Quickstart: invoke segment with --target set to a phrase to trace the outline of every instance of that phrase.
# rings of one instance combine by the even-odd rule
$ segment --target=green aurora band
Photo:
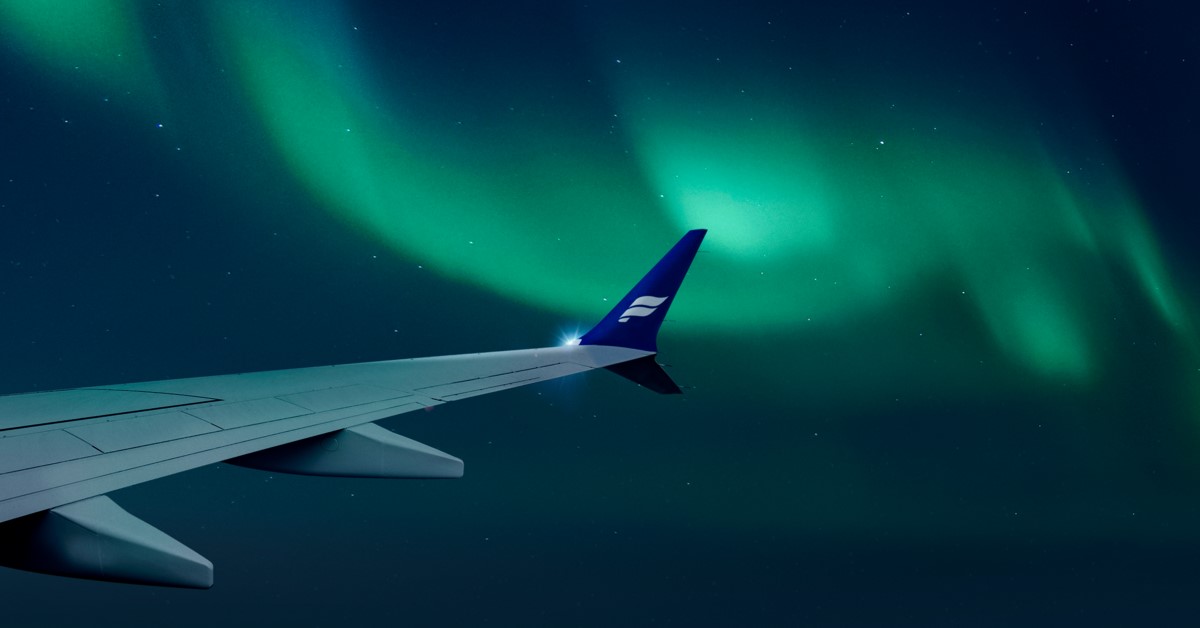
[[[712,230],[694,279],[706,285],[682,294],[687,314],[677,323],[683,332],[792,333],[884,313],[933,281],[970,301],[995,345],[1009,358],[1050,379],[1085,380],[1093,375],[1109,341],[1099,308],[1111,296],[1114,267],[1133,276],[1157,311],[1195,351],[1194,331],[1135,196],[1120,171],[1092,160],[1087,174],[1063,165],[1025,119],[1016,124],[983,108],[935,106],[917,98],[899,99],[877,109],[849,107],[879,86],[868,83],[798,107],[798,95],[820,91],[815,77],[783,89],[774,76],[745,73],[734,90],[690,64],[672,70],[649,61],[655,41],[594,38],[593,59],[615,59],[616,48],[627,53],[622,62],[596,62],[602,97],[615,103],[614,126],[631,151],[573,136],[571,114],[522,117],[441,139],[405,116],[406,86],[384,86],[371,79],[371,58],[354,44],[352,23],[331,3],[318,12],[264,4],[218,3],[205,10],[214,38],[226,43],[230,73],[298,181],[342,220],[439,273],[535,305],[586,318],[600,300],[614,301],[662,247],[690,227]],[[0,23],[19,49],[71,84],[114,85],[151,96],[170,90],[157,78],[138,25],[146,20],[132,2],[0,2]],[[413,99],[452,98],[433,87],[406,95]]]

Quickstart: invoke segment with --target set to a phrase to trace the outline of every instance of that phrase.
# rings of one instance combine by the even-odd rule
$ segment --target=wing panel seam
[[[4,428],[0,428],[0,432],[12,431],[44,426],[61,424],[94,419],[127,415],[131,414],[155,412],[157,411],[204,404],[223,401],[222,399],[210,398],[197,401],[184,403],[118,412],[44,422]],[[129,391],[132,392],[141,392],[139,391]]]

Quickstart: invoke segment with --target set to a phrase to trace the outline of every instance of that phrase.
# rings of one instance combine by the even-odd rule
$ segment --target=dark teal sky
[[[215,562],[217,587],[202,593],[119,586],[0,571],[17,624],[77,624],[102,603],[118,625],[425,623],[524,625],[702,624],[847,625],[1177,624],[1194,615],[1200,405],[1195,190],[1197,15],[1136,2],[1068,2],[1044,6],[858,3],[823,9],[768,2],[680,7],[666,3],[521,3],[402,8],[380,3],[274,3],[0,2],[0,364],[4,392],[554,344],[587,328],[688,228],[711,229],[659,344],[685,397],[657,397],[604,373],[449,405],[387,426],[466,460],[466,478],[452,482],[381,482],[277,476],[219,465],[118,492],[114,499]]]

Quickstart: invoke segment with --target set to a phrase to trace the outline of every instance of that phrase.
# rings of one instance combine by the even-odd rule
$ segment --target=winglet
[[[608,345],[657,352],[656,340],[658,331],[695,256],[707,230],[697,229],[688,232],[597,325],[580,338],[579,345]]]

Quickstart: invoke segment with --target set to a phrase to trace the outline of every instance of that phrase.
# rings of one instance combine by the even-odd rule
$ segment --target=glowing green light
[[[917,113],[902,127],[809,106],[807,117],[696,92],[660,90],[646,76],[613,79],[649,190],[579,147],[545,138],[529,144],[555,155],[549,160],[528,147],[475,144],[478,154],[506,161],[502,169],[428,150],[403,120],[390,120],[367,103],[370,82],[333,70],[356,60],[351,45],[323,34],[322,24],[281,23],[275,13],[245,10],[224,19],[246,84],[280,150],[304,183],[341,215],[443,273],[545,306],[594,317],[601,297],[615,298],[661,246],[688,228],[709,227],[710,237],[696,273],[706,285],[684,294],[688,314],[676,325],[762,333],[803,320],[816,326],[843,322],[869,308],[887,308],[930,277],[958,284],[1005,353],[1050,377],[1086,377],[1092,370],[1097,338],[1087,323],[1107,257],[1126,255],[1162,315],[1177,325],[1182,316],[1149,239],[1132,209],[1099,211],[1038,141],[983,121],[942,115],[940,127]],[[511,159],[504,150],[535,157]]]
[[[1126,266],[1165,321],[1194,341],[1186,306],[1173,286],[1154,239],[1120,173],[1108,171],[1093,185],[1058,165],[1044,142],[979,109],[962,112],[910,102],[906,118],[805,98],[803,108],[780,106],[794,96],[767,91],[759,98],[722,91],[700,76],[679,89],[654,70],[623,66],[609,87],[631,150],[599,149],[572,134],[569,119],[541,118],[535,128],[465,132],[452,149],[402,114],[409,85],[380,87],[372,78],[334,3],[298,11],[276,4],[239,3],[214,6],[211,17],[229,51],[228,60],[279,154],[314,198],[345,220],[439,273],[589,321],[604,312],[670,243],[690,227],[711,229],[671,328],[750,334],[847,324],[905,302],[927,285],[945,286],[971,303],[1000,351],[1045,376],[1083,378],[1094,372],[1103,334],[1092,323],[1114,260]],[[127,2],[0,2],[0,21],[16,44],[59,71],[79,67],[95,79],[154,92],[158,85],[143,46],[136,6]],[[749,86],[770,81],[748,74],[738,78]]]
[[[305,23],[291,22],[285,29],[271,13],[242,8],[225,16],[223,23],[237,50],[236,63],[273,139],[302,182],[339,214],[444,275],[497,289],[509,295],[592,317],[607,309],[602,298],[616,299],[649,265],[661,248],[680,235],[665,219],[639,213],[650,201],[628,197],[628,185],[605,174],[607,166],[581,154],[547,156],[521,164],[493,146],[497,160],[509,159],[503,172],[452,161],[426,149],[401,122],[389,121],[362,98],[368,87],[331,70],[332,64],[312,62],[315,56],[354,62],[354,52],[336,40],[293,36],[304,33]],[[624,231],[614,246],[611,230]],[[631,218],[637,220],[637,229],[628,229]],[[603,266],[579,260],[604,260]],[[321,24],[307,24],[320,33]]]
[[[157,86],[142,39],[136,7],[132,2],[117,0],[73,0],[69,2],[50,0],[13,0],[0,3],[0,20],[7,42],[19,45],[51,67],[60,78],[73,82],[77,76],[117,91],[136,91],[140,98],[150,94],[157,98]]]
[[[760,260],[765,256],[789,255],[793,253],[830,253],[834,243],[835,204],[831,201],[821,162],[807,149],[805,136],[776,129],[766,133],[761,127],[722,126],[697,132],[697,128],[673,128],[667,118],[641,138],[643,162],[680,230],[703,224],[712,234],[709,246],[732,256]]]

